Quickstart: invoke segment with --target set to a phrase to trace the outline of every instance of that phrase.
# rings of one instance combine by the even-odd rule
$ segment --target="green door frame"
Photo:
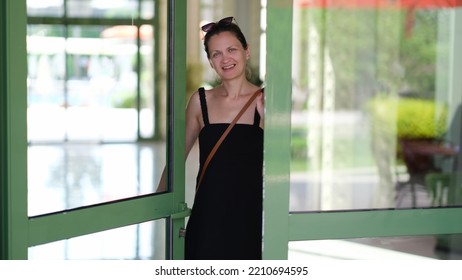
[[[374,237],[411,236],[446,234],[462,234],[462,208],[415,209],[411,210],[390,210],[348,211],[305,213],[289,213],[290,171],[291,99],[291,66],[292,56],[291,52],[292,16],[292,0],[267,0],[267,64],[267,81],[265,105],[265,177],[263,259],[288,259],[288,241]],[[453,50],[458,50],[462,42],[462,36],[460,32],[455,35]],[[459,15],[454,22],[454,32],[461,28]],[[457,94],[461,94],[462,86],[459,79],[454,79],[453,83],[458,82]],[[454,54],[455,58],[460,62],[461,54]]]
[[[184,218],[189,215],[189,210],[186,205],[185,200],[185,118],[186,99],[185,97],[186,87],[186,45],[184,41],[186,37],[187,17],[187,0],[168,0],[169,8],[168,25],[169,33],[168,44],[169,48],[168,53],[168,88],[173,102],[169,102],[168,113],[169,118],[168,125],[169,141],[168,153],[173,160],[168,168],[174,172],[169,172],[168,182],[172,192],[174,204],[176,208],[173,213],[176,213],[170,221],[171,254],[173,259],[184,259],[184,241],[179,232],[184,226]]]
[[[263,216],[264,220],[263,239],[263,259],[287,259],[289,234],[288,229],[289,190],[290,186],[290,147],[291,89],[291,70],[292,50],[290,42],[292,41],[292,1],[284,0],[271,0],[267,1],[266,64],[265,113],[264,150],[264,201],[263,205],[264,211]]]
[[[184,94],[186,86],[186,45],[181,43],[186,34],[186,0],[167,0],[169,30],[168,45],[170,62],[168,77],[169,130],[171,131],[168,138],[169,186],[172,191],[164,194],[143,196],[32,217],[28,217],[27,210],[27,90],[26,86],[27,68],[26,32],[27,18],[25,0],[7,0],[0,3],[0,57],[2,62],[0,66],[0,161],[0,192],[1,196],[0,213],[1,259],[27,259],[29,247],[97,232],[163,218],[167,219],[167,236],[169,236],[167,258],[179,259],[183,258],[183,242],[177,233],[184,225],[184,219],[190,212],[185,206],[184,171],[184,110],[176,110],[173,108],[184,108],[185,104]]]
[[[27,98],[26,79],[27,75],[26,46],[26,1],[5,0],[0,3],[0,62],[0,145],[0,186],[1,202],[0,206],[1,220],[1,240],[0,255],[1,259],[23,259],[27,257],[27,248],[23,245],[27,243],[28,236],[27,207],[27,148],[26,115]],[[17,231],[14,229],[22,229]]]

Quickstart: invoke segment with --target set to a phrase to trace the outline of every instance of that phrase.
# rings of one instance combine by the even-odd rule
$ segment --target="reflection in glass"
[[[155,14],[155,5],[154,0],[142,0],[140,4],[141,4],[141,12],[140,17],[143,19],[150,19],[154,18]]]
[[[294,12],[292,138],[291,188],[290,199],[290,211],[303,211],[430,207],[462,204],[462,192],[459,162],[460,129],[461,117],[459,110],[462,98],[448,88],[458,74],[451,66],[454,60],[454,38],[461,39],[451,28],[451,19],[456,11],[451,9],[427,8],[418,7],[414,12],[411,25],[405,9],[390,9],[379,7],[368,9],[357,7],[331,9],[296,0]]]
[[[83,17],[106,18],[134,18],[138,17],[138,0],[113,0],[109,1],[103,0],[67,0],[68,16],[73,17]]]
[[[109,32],[117,28],[125,28],[126,26],[105,27],[101,26],[70,26],[71,37],[67,39],[68,65],[68,102],[67,119],[69,120],[68,131],[69,140],[86,140],[99,139],[103,141],[132,141],[136,139],[137,133],[136,91],[137,87],[136,58],[136,27],[134,27],[133,37],[125,37]]]
[[[165,260],[166,254],[166,250],[165,246],[166,242],[165,229],[166,225],[165,220],[157,220],[155,221],[119,228],[55,242],[29,248],[29,259],[34,260]]]
[[[154,192],[165,164],[165,148],[163,144],[120,144],[116,145],[66,144],[64,145],[31,145],[28,150],[28,208],[29,216],[33,216],[53,212],[140,195],[148,194]]]
[[[159,131],[158,124],[165,120],[165,100],[158,97],[163,95],[156,90],[162,79],[155,76],[154,28],[151,24],[154,13],[154,0],[83,1],[69,0],[34,1],[30,0],[28,4],[29,23],[27,36],[28,64],[28,136],[29,148],[28,183],[29,215],[36,215],[139,195],[152,193],[157,185],[159,174],[159,166],[165,166],[165,143],[161,141],[137,145],[98,145],[102,143],[133,143],[141,138],[162,140],[163,131]],[[138,13],[140,6],[144,9],[141,17]],[[60,17],[51,21],[48,16]],[[109,22],[101,25],[101,18]],[[67,12],[54,12],[66,8]],[[51,24],[36,24],[43,21]],[[78,17],[69,21],[67,17]]]
[[[397,237],[375,238],[365,238],[338,240],[325,240],[297,241],[289,242],[289,260],[429,260],[433,259],[442,260],[458,260],[462,259],[462,235],[441,235],[437,236],[409,236]]]
[[[137,28],[133,26],[73,26],[68,28],[70,37],[65,40],[62,26],[31,25],[29,29],[28,46],[29,84],[29,141],[83,140],[98,141],[133,141],[137,139],[137,91],[138,75],[136,71],[136,44]],[[152,57],[152,28],[143,25],[141,29],[150,42],[142,47],[143,56],[145,63],[141,69],[143,89],[142,99],[145,104],[152,100],[153,74]],[[145,135],[152,134],[153,118],[143,117],[151,122],[144,121],[141,128]],[[143,116],[152,111],[141,111]]]
[[[59,17],[64,15],[64,1],[66,0],[27,0],[27,14],[30,16],[44,16]]]
[[[43,25],[28,25],[27,47],[28,57],[28,75],[27,79],[28,93],[28,137],[29,141],[64,141],[66,132],[65,134],[66,125],[64,116],[65,112],[65,77],[66,73],[65,68],[65,47],[64,30],[63,26]]]

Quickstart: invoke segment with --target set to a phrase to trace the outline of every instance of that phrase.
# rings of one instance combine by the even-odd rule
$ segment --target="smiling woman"
[[[188,155],[195,141],[199,139],[200,166],[195,198],[190,219],[187,225],[185,255],[186,259],[261,259],[262,228],[263,136],[263,92],[246,78],[247,61],[250,56],[250,50],[242,31],[233,21],[233,17],[227,17],[215,23],[210,23],[202,27],[203,31],[207,32],[204,38],[204,46],[210,64],[221,80],[221,84],[214,88],[206,91],[202,88],[193,94],[188,103],[186,114],[186,151]],[[206,160],[217,142],[237,114],[241,116],[210,161]],[[258,95],[254,102],[251,98],[254,93]],[[247,103],[251,109],[241,109]],[[207,168],[206,172],[202,173]]]

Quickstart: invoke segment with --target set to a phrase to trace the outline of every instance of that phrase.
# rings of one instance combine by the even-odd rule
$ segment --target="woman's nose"
[[[227,52],[224,52],[222,56],[222,61],[226,61],[229,60],[230,56]]]

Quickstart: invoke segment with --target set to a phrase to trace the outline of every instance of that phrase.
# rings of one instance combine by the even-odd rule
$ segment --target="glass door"
[[[156,45],[169,59],[162,68],[168,79],[163,82],[167,101],[162,105],[142,101],[143,95],[135,92],[153,91],[154,85],[148,85],[154,78],[143,70],[144,65],[152,65],[158,51],[153,51],[151,45],[140,42],[145,31],[143,23],[152,25],[152,20],[141,19],[152,15],[145,12],[154,10],[153,1],[119,1],[134,8],[133,19],[125,22],[138,34],[136,39],[118,38],[107,38],[102,35],[106,29],[93,30],[91,26],[74,28],[80,20],[78,15],[66,15],[77,19],[68,19],[63,28],[42,28],[43,33],[29,36],[26,46],[26,1],[12,1],[2,7],[2,16],[8,24],[2,26],[2,50],[6,62],[2,67],[2,88],[2,132],[2,190],[1,221],[2,259],[181,259],[183,254],[183,239],[179,233],[189,212],[184,201],[184,150],[184,128],[180,120],[184,119],[184,110],[175,110],[186,106],[184,98],[178,98],[185,90],[185,68],[177,65],[185,65],[185,45],[176,43],[185,37],[186,1],[156,1],[155,10],[159,21],[165,22],[165,29],[157,29]],[[78,126],[86,132],[98,131],[109,124],[100,121],[105,118],[113,125],[121,124],[115,132],[131,132],[130,140],[151,135],[160,127],[153,125],[154,115],[153,109],[156,105],[168,128],[167,144],[157,150],[149,143],[121,143],[102,146],[91,142],[95,135],[73,139],[74,143],[61,144],[63,153],[51,153],[57,143],[48,144],[32,150],[28,149],[27,127],[34,122],[56,132],[56,140],[70,140],[71,130],[76,127],[67,125],[66,129],[56,124],[69,120],[68,112],[61,116],[55,115],[44,121],[27,110],[27,89],[51,90],[36,96],[37,91],[30,97],[51,97],[50,92],[65,92],[51,103],[39,102],[49,104],[47,112],[53,115],[64,105],[65,111],[79,109],[77,122],[100,126],[93,130]],[[69,102],[74,97],[91,99],[100,95],[88,89],[92,84],[101,89],[107,86],[117,90],[125,89],[113,85],[121,80],[101,82],[101,74],[116,69],[109,65],[117,60],[139,74],[136,88],[132,84],[128,98],[141,114],[119,118],[104,110],[95,116],[90,112],[96,107]],[[38,176],[44,183],[35,188],[36,180],[27,181],[31,173],[46,176],[34,159],[40,160],[43,167],[54,158],[61,158],[64,163],[56,166],[54,176],[49,180]],[[109,8],[98,1],[69,1],[57,3],[65,8],[77,5],[90,5],[93,9],[73,9],[97,16]],[[167,167],[169,191],[155,194],[159,175],[154,172],[162,162]],[[36,59],[34,51],[30,51],[31,60],[26,60],[25,53],[35,47],[42,47],[41,51],[51,51],[52,55],[42,55]],[[114,55],[101,52],[90,55],[81,51],[96,51],[91,43],[99,44],[97,50],[122,51]],[[111,5],[109,13],[115,15],[128,12],[121,7]],[[32,44],[35,39],[44,40],[46,34],[57,42],[44,44]],[[49,26],[60,22],[50,15],[41,19]],[[48,69],[30,74],[26,84],[28,62],[34,64],[31,69]],[[41,9],[42,2],[27,1],[27,8]],[[71,91],[73,80],[81,83],[80,91]],[[97,68],[91,71],[79,62],[90,62]],[[120,72],[117,77],[130,79],[134,78],[130,73]],[[133,44],[142,49],[137,55],[133,55]],[[97,187],[103,183],[97,178],[105,178],[106,190]],[[152,169],[147,174],[139,170],[140,166]],[[114,19],[106,21],[100,18],[100,23],[112,24]],[[66,71],[59,67],[63,59],[66,63]],[[124,127],[125,121],[131,122],[130,128]],[[59,8],[45,11],[59,13]],[[32,111],[41,107],[35,102]],[[92,72],[99,77],[86,77]],[[79,40],[70,40],[78,33]],[[105,38],[92,39],[96,34]],[[49,73],[48,78],[36,77]],[[144,127],[136,132],[137,124]],[[116,141],[128,140],[117,136]],[[91,83],[93,78],[100,81],[95,84]],[[141,9],[140,18],[135,16]],[[79,41],[84,44],[75,48]],[[149,123],[143,126],[143,119]],[[91,174],[106,175],[99,177]],[[111,48],[103,47],[107,43]]]
[[[459,65],[462,58],[457,51],[461,46],[461,8],[456,4],[425,1],[415,6],[407,6],[405,2],[375,1],[347,4],[342,1],[269,1],[267,5],[267,76],[265,138],[264,256],[268,259],[306,259],[322,256],[333,259],[416,258],[460,259],[462,226],[459,220],[461,214],[460,147],[460,109],[462,88],[456,77],[461,73]],[[331,248],[357,248],[349,251],[360,254],[343,255]]]

